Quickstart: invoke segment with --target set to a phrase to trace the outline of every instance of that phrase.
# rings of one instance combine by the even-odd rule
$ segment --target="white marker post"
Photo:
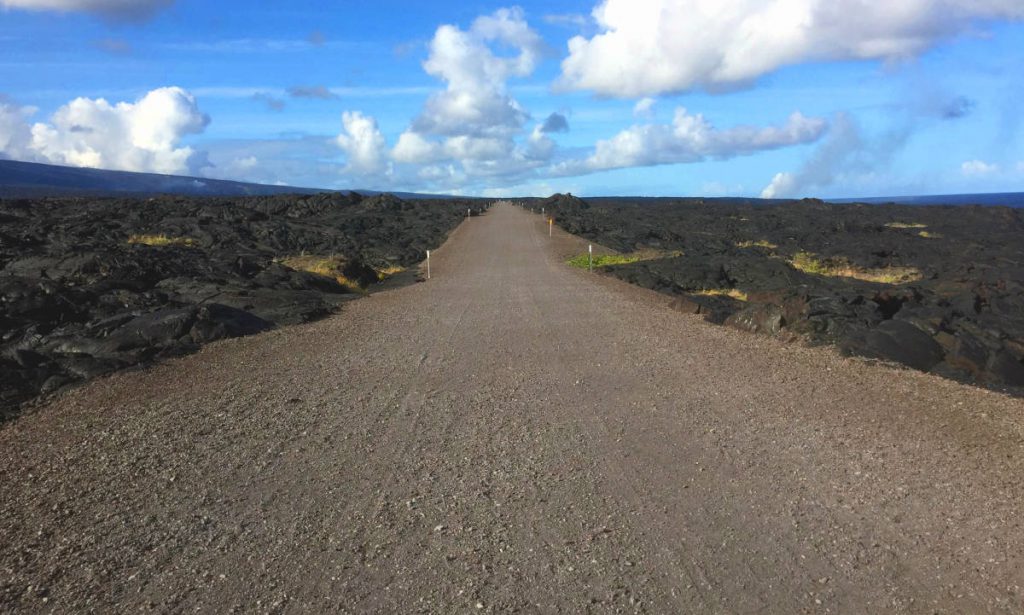
[[[471,209],[467,209],[467,218],[470,218],[471,216]]]
[[[427,278],[429,280],[431,276],[430,263],[430,252],[428,249],[426,252]]]
[[[593,270],[593,249],[592,245],[588,244],[588,269],[591,273]]]

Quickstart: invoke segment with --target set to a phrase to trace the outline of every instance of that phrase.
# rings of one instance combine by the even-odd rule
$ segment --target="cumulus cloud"
[[[826,132],[827,121],[817,118],[809,118],[797,112],[792,114],[783,125],[765,127],[739,126],[724,130],[716,128],[700,114],[691,114],[683,107],[676,110],[672,125],[646,124],[632,126],[610,139],[599,141],[591,155],[584,159],[562,162],[556,168],[556,173],[564,175],[587,173],[610,169],[667,164],[699,162],[709,158],[722,159],[816,141]]]
[[[906,125],[875,135],[866,135],[852,117],[846,114],[840,114],[832,121],[828,136],[796,172],[784,172],[776,174],[768,185],[761,191],[761,198],[782,198],[806,196],[807,191],[824,187],[837,183],[862,181],[889,166],[893,157],[903,148],[911,134],[911,127]]]
[[[480,17],[465,31],[453,25],[444,25],[438,28],[430,45],[430,55],[423,65],[427,73],[447,83],[447,89],[430,96],[420,116],[413,123],[413,129],[420,133],[447,136],[508,136],[520,130],[530,116],[506,91],[506,82],[513,77],[523,77],[532,74],[540,58],[543,46],[539,35],[528,26],[521,9],[499,9],[494,14]],[[491,45],[510,48],[516,51],[514,56],[497,55]]]
[[[373,175],[383,173],[386,169],[386,158],[387,144],[379,128],[376,120],[357,111],[347,111],[342,114],[343,131],[336,139],[338,145],[347,155],[347,171],[363,175]]]
[[[961,34],[988,20],[1024,18],[1024,4],[1017,0],[920,0],[893,2],[868,2],[858,0],[603,0],[592,12],[601,32],[593,37],[574,36],[568,43],[569,56],[562,62],[561,88],[592,91],[604,96],[633,97],[682,92],[696,88],[719,90],[742,86],[784,66],[816,61],[855,60],[892,60],[916,56],[942,40]]]
[[[0,0],[0,7],[7,9],[19,9],[37,11],[76,12],[86,12],[100,15],[107,18],[122,20],[141,20],[149,17],[159,10],[172,4],[175,0]]]
[[[512,78],[529,76],[535,69],[542,55],[543,44],[538,34],[529,27],[520,8],[500,10],[478,18],[465,30],[451,24],[439,27],[429,45],[430,54],[423,65],[425,72],[445,82],[445,89],[431,95],[406,131],[401,134],[390,154],[396,163],[428,165],[417,173],[420,180],[432,182],[464,182],[476,178],[512,177],[532,172],[544,164],[554,150],[555,143],[546,134],[568,131],[568,121],[563,114],[553,113],[527,133],[530,114],[507,92],[507,82]]]
[[[0,149],[7,157],[72,166],[170,174],[198,171],[203,163],[203,157],[180,143],[184,136],[203,132],[210,119],[199,110],[195,98],[189,93],[175,86],[153,90],[134,103],[121,102],[113,105],[103,99],[78,98],[59,108],[47,122],[38,122],[30,126],[28,120],[33,110],[16,107],[10,104],[0,105]]]
[[[961,166],[961,170],[962,174],[968,177],[979,177],[991,175],[999,171],[1000,166],[977,159],[963,162]]]
[[[0,97],[0,157],[19,159],[33,159],[30,149],[31,141],[31,131],[29,122],[36,109],[31,107],[21,107]]]

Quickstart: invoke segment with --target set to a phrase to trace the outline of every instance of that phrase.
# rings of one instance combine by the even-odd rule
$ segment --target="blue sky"
[[[1024,4],[1019,0],[918,0],[909,4],[855,0],[611,0],[526,2],[270,2],[167,0],[0,0],[0,157],[71,165],[183,174],[305,186],[446,192],[483,195],[546,195],[560,190],[578,194],[798,196],[830,197],[1024,190],[1024,144],[1019,107],[1024,91]]]

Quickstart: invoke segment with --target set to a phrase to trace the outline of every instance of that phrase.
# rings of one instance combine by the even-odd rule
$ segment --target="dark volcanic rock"
[[[883,322],[876,327],[850,336],[839,345],[844,352],[856,355],[893,361],[923,371],[928,371],[943,360],[944,354],[942,347],[929,335],[920,329],[904,321],[891,320]]]
[[[785,324],[782,307],[771,304],[756,304],[741,309],[726,318],[724,324],[754,333],[764,333],[770,335],[776,335],[780,333]]]
[[[770,203],[739,199],[582,199],[566,194],[524,203],[538,213],[541,207],[564,229],[621,252],[663,252],[667,257],[602,268],[603,273],[676,297],[671,305],[682,312],[703,314],[708,320],[766,334],[797,334],[815,343],[839,344],[845,352],[889,360],[965,381],[1004,388],[1021,386],[1024,351],[1024,211],[998,207],[957,207],[874,205],[833,205],[814,200]],[[831,267],[834,272],[915,272],[907,281],[866,276],[862,279],[821,274]],[[708,292],[743,292],[749,301],[703,296]],[[800,270],[792,263],[808,254],[820,268]]]
[[[215,340],[261,332],[274,326],[306,322],[329,314],[344,302],[361,295],[350,284],[368,288],[380,281],[378,271],[411,266],[421,260],[424,250],[436,247],[472,208],[477,215],[486,210],[475,201],[406,201],[387,194],[365,198],[357,194],[326,193],[242,198],[193,198],[167,196],[144,199],[87,199],[0,200],[0,419],[15,412],[19,404],[41,392],[50,392],[113,371],[188,352]],[[331,276],[292,269],[284,264],[299,256],[339,264]]]

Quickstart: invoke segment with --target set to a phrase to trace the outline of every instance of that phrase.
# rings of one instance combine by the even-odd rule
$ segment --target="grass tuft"
[[[659,251],[647,250],[624,254],[617,254],[593,255],[593,265],[595,268],[607,266],[613,266],[629,264],[643,261],[682,256],[682,251]],[[571,258],[566,262],[571,266],[584,269],[588,269],[589,259],[589,255],[585,253]]]
[[[691,294],[702,296],[709,296],[720,297],[722,296],[729,297],[736,300],[745,302],[749,300],[747,293],[735,288],[726,288],[722,289],[707,289],[694,292]]]
[[[354,281],[346,277],[343,272],[344,267],[347,262],[343,257],[335,256],[302,255],[285,257],[274,260],[282,265],[291,269],[316,274],[335,279],[341,285],[354,292],[366,294],[366,290]]]
[[[927,228],[927,225],[919,223],[890,222],[883,225],[888,228],[897,229],[922,229]]]
[[[383,281],[389,277],[405,270],[403,267],[391,265],[381,268],[376,269],[378,280]]]
[[[751,248],[755,247],[767,249],[775,249],[779,246],[766,240],[758,240],[756,241],[746,241],[735,243],[736,247],[741,248]]]
[[[921,237],[928,239],[941,239],[944,237],[942,234],[933,232],[926,231],[922,231],[917,234]]]
[[[195,239],[184,237],[171,237],[163,234],[155,235],[138,234],[128,237],[127,244],[144,245],[156,247],[179,246],[191,247],[197,244]]]
[[[845,259],[839,258],[822,259],[809,252],[798,252],[792,259],[790,263],[794,268],[805,273],[829,277],[846,277],[871,282],[889,284],[902,284],[920,280],[922,276],[918,269],[911,267],[890,267],[871,269],[856,267]]]

